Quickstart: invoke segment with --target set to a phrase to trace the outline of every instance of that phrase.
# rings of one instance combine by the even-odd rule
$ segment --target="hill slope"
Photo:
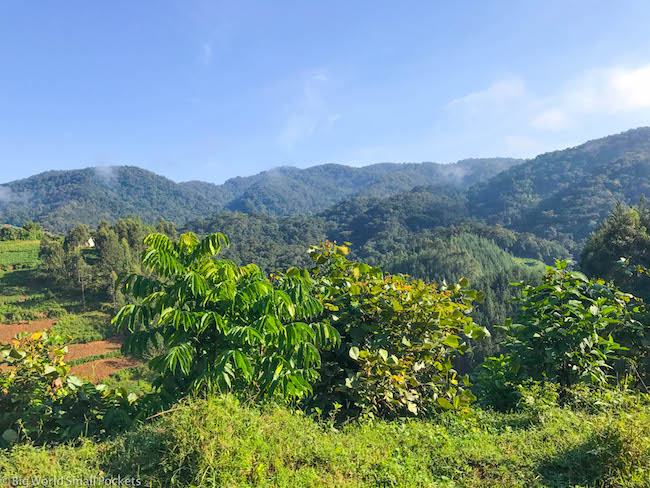
[[[621,200],[629,204],[634,203],[644,194],[650,196],[650,128],[645,127],[591,141],[573,148],[540,155],[535,158],[501,173],[488,181],[477,184],[469,190],[469,207],[474,215],[491,223],[499,223],[516,230],[531,232],[544,237],[565,241],[566,245],[586,238],[606,217],[616,200]]]
[[[482,160],[468,160],[449,165],[431,163],[411,164],[379,164],[359,168],[329,164],[303,169],[285,167],[263,172],[253,176],[234,178],[220,185],[197,181],[177,183],[148,171],[135,167],[125,166],[64,171],[52,171],[0,185],[0,223],[21,224],[29,220],[41,222],[47,230],[63,232],[82,222],[94,227],[101,218],[110,221],[129,215],[139,216],[148,221],[157,220],[161,217],[182,224],[191,219],[211,214],[222,209],[283,215],[317,213],[347,198],[358,195],[390,195],[423,184],[441,184],[464,188],[521,162],[515,159],[494,158]]]

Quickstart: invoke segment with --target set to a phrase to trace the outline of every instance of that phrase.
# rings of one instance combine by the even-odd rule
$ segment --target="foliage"
[[[566,261],[558,261],[556,268],[548,267],[543,284],[536,286],[520,283],[513,284],[522,288],[521,311],[514,323],[508,320],[504,328],[508,340],[505,346],[514,374],[519,377],[557,382],[564,388],[584,380],[595,383],[605,383],[617,353],[624,348],[617,343],[613,337],[640,326],[633,315],[639,308],[634,296],[622,292],[601,280],[591,281],[581,273],[568,270]]]
[[[641,196],[650,194],[650,167],[648,155],[650,151],[650,128],[644,127],[588,142],[576,147],[544,154],[500,173],[489,181],[479,183],[469,190],[468,198],[473,217],[484,219],[491,224],[499,223],[513,230],[528,232],[562,243],[573,252],[579,252],[581,242],[597,229],[617,200],[630,204],[637,201]]]
[[[21,228],[10,226],[4,226],[0,227],[0,241],[15,241],[19,240],[26,241],[36,241],[41,239],[44,235],[42,227],[39,223],[32,222],[28,222]]]
[[[462,416],[443,414],[432,420],[384,421],[350,425],[334,430],[292,410],[277,407],[255,408],[241,406],[232,396],[182,402],[176,410],[113,440],[101,442],[83,442],[75,447],[65,444],[46,449],[23,445],[0,451],[0,470],[5,476],[50,478],[70,476],[83,479],[93,476],[140,478],[142,485],[155,488],[206,487],[378,487],[382,486],[411,487],[419,486],[485,488],[492,487],[531,488],[579,486],[583,487],[640,488],[647,486],[647,474],[650,469],[650,412],[647,401],[605,413],[591,413],[551,407],[539,412],[524,411],[506,414],[477,410],[473,415]]]
[[[285,399],[298,398],[311,391],[311,385],[318,377],[317,369],[320,364],[320,349],[338,344],[338,334],[328,323],[315,321],[322,310],[322,304],[311,295],[311,283],[308,277],[293,276],[277,287],[265,279],[258,267],[251,265],[239,267],[229,261],[212,259],[228,240],[221,234],[212,234],[200,241],[195,235],[187,233],[176,242],[161,234],[151,234],[145,240],[147,248],[143,256],[143,266],[154,274],[150,277],[134,274],[126,278],[124,291],[136,301],[121,309],[113,321],[134,333],[125,344],[126,349],[140,353],[148,348],[161,346],[158,353],[150,362],[150,367],[161,375],[153,384],[169,395],[180,395],[190,391],[248,390],[257,395],[270,396],[276,393]]]
[[[650,211],[643,197],[637,206],[629,208],[620,202],[615,205],[610,214],[597,231],[590,235],[581,253],[580,267],[588,276],[612,280],[621,288],[646,300],[650,300],[650,281],[636,273],[629,273],[629,268],[625,268],[619,265],[622,257],[637,266],[650,266]]]
[[[473,322],[469,315],[474,300],[480,301],[484,295],[468,288],[468,280],[462,279],[455,285],[438,287],[403,275],[386,275],[378,268],[347,260],[348,247],[326,243],[320,247],[311,247],[310,254],[316,265],[311,274],[316,281],[319,297],[325,304],[326,316],[341,335],[342,347],[327,356],[322,368],[323,380],[312,403],[329,407],[334,398],[350,410],[373,416],[385,416],[424,413],[434,408],[465,409],[475,398],[468,388],[468,377],[460,378],[453,366],[455,358],[469,350],[468,339],[482,339],[488,332]],[[301,272],[292,268],[279,281],[290,278]]]
[[[3,368],[0,372],[0,430],[2,434],[2,441],[5,445],[12,444],[22,439],[41,442],[46,441],[63,441],[83,436],[102,435],[131,424],[138,414],[135,395],[129,394],[123,389],[110,389],[104,385],[94,386],[68,374],[70,366],[63,360],[68,348],[62,345],[60,339],[41,331],[33,334],[21,333],[9,344],[0,344],[0,364]]]

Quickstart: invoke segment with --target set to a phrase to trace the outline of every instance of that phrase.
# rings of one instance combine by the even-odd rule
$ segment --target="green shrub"
[[[469,378],[459,376],[454,368],[455,359],[469,350],[470,339],[484,339],[488,331],[474,323],[470,315],[473,303],[482,299],[482,294],[468,288],[468,281],[463,278],[456,284],[439,286],[412,279],[405,275],[387,275],[379,268],[347,260],[348,248],[328,243],[309,249],[316,266],[311,272],[319,298],[324,304],[325,318],[338,330],[343,346],[326,354],[322,368],[323,380],[316,389],[317,394],[308,404],[330,409],[335,401],[342,405],[344,413],[377,416],[418,415],[437,409],[465,410],[476,398],[469,389]],[[304,271],[290,269],[286,276],[291,277]]]
[[[522,290],[521,311],[514,322],[509,319],[503,329],[507,337],[504,347],[515,375],[521,379],[546,380],[559,383],[563,387],[568,387],[578,382],[605,383],[619,352],[626,349],[617,343],[615,338],[642,327],[634,317],[639,311],[639,305],[633,296],[622,292],[600,280],[591,281],[581,273],[567,270],[567,262],[558,260],[556,268],[548,267],[543,284],[538,286],[516,283]]]
[[[86,435],[104,435],[112,431],[121,429],[130,424],[143,410],[138,408],[137,397],[122,389],[110,389],[104,385],[94,386],[68,374],[70,366],[63,360],[68,347],[62,345],[60,338],[48,335],[45,331],[32,334],[22,333],[9,344],[0,343],[0,446],[7,446],[20,441],[51,442],[60,442]]]
[[[299,398],[311,391],[311,385],[318,377],[317,369],[320,364],[320,350],[337,345],[339,338],[337,332],[327,323],[318,321],[323,306],[312,294],[313,285],[308,276],[293,276],[278,286],[271,283],[255,265],[240,267],[229,261],[212,259],[227,241],[223,235],[213,234],[200,241],[193,233],[182,234],[176,243],[163,234],[151,234],[144,240],[147,247],[143,255],[143,265],[153,274],[149,277],[133,274],[125,280],[124,293],[131,296],[134,302],[122,308],[113,320],[116,324],[129,328],[132,334],[125,343],[127,349],[140,355],[158,346],[161,337],[165,346],[148,364],[160,375],[153,385],[161,388],[164,394],[177,397],[192,391],[248,391],[263,397],[277,394],[286,399]]]

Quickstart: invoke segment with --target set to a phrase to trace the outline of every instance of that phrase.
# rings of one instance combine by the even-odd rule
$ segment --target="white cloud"
[[[583,123],[587,117],[610,116],[621,116],[647,113],[650,108],[650,64],[635,68],[627,68],[617,67],[592,70],[581,75],[571,80],[556,93],[540,100],[544,108],[538,114],[534,116],[531,122],[534,128],[554,130]]]
[[[104,180],[108,183],[113,183],[117,179],[118,175],[118,169],[116,166],[112,166],[101,164],[94,166],[95,174],[96,172],[97,176]]]
[[[551,108],[543,111],[533,118],[531,123],[534,127],[539,129],[558,130],[566,128],[569,124],[569,119],[567,114],[564,110],[557,108]]]
[[[15,200],[15,196],[11,189],[8,187],[0,186],[0,203],[7,203],[12,201]]]
[[[496,82],[487,87],[451,101],[447,106],[451,116],[449,124],[456,131],[464,131],[467,139],[480,138],[492,140],[496,149],[511,150],[520,155],[558,148],[557,132],[561,132],[565,140],[580,140],[587,134],[595,136],[605,135],[595,131],[605,126],[609,132],[615,128],[623,129],[650,124],[650,64],[633,67],[605,67],[580,73],[555,86],[545,93],[537,92],[521,78],[511,77]]]
[[[520,78],[508,78],[494,83],[486,89],[470,93],[462,97],[453,100],[447,105],[451,108],[457,107],[462,108],[478,109],[493,106],[504,105],[528,96],[527,95],[525,84]]]
[[[610,85],[613,91],[617,95],[615,98],[619,107],[615,108],[626,110],[633,110],[650,107],[650,65],[638,69],[628,70],[615,70],[610,77]]]

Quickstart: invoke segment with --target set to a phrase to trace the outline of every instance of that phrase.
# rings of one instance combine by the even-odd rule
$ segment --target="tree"
[[[81,291],[83,307],[85,311],[86,305],[86,291],[92,277],[92,268],[86,262],[82,254],[80,249],[75,249],[68,252],[65,261],[65,266],[68,274],[77,289]]]
[[[165,219],[161,217],[156,226],[156,232],[163,234],[173,240],[177,239],[178,235],[174,223],[165,221]]]
[[[152,273],[151,278],[135,273],[125,279],[124,291],[135,302],[122,307],[113,322],[132,331],[125,345],[127,350],[141,352],[152,348],[156,351],[149,365],[159,376],[153,384],[167,394],[175,396],[191,391],[247,391],[256,395],[269,396],[276,394],[285,399],[298,398],[311,391],[311,384],[319,378],[320,350],[335,346],[339,340],[338,332],[326,322],[317,321],[323,310],[322,305],[312,294],[313,286],[308,276],[292,276],[277,286],[268,281],[256,265],[239,267],[226,260],[212,259],[228,241],[222,234],[211,234],[200,241],[193,233],[186,233],[176,243],[163,234],[151,234],[145,240],[146,249],[143,255],[143,266]]]
[[[621,202],[617,202],[609,216],[596,232],[590,235],[581,254],[580,267],[586,274],[592,277],[615,281],[618,286],[646,300],[650,300],[650,283],[634,275],[630,275],[618,264],[621,258],[627,258],[631,264],[642,266],[650,266],[650,214],[645,199],[641,199],[638,206],[629,208]]]
[[[73,228],[68,234],[65,240],[64,245],[67,251],[81,246],[85,246],[88,242],[91,237],[90,229],[84,223]]]
[[[62,281],[66,279],[67,275],[65,267],[65,252],[63,246],[59,240],[46,236],[40,241],[40,258],[42,261],[43,268],[48,275],[56,281]]]

